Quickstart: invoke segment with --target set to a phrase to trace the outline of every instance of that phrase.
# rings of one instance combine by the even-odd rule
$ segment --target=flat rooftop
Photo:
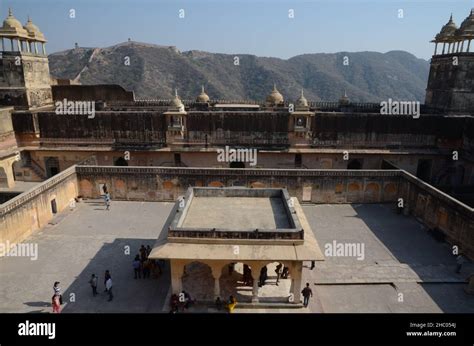
[[[182,225],[183,227],[198,228],[218,228],[237,229],[243,227],[257,229],[267,229],[290,228],[291,225],[287,215],[281,198],[272,197],[194,197],[191,203]]]
[[[168,229],[168,238],[209,238],[232,239],[291,239],[302,242],[304,238],[304,230],[294,207],[294,202],[286,189],[278,188],[245,188],[189,187],[185,195],[176,202],[176,212],[170,215],[171,220]]]
[[[133,280],[132,259],[142,244],[153,246],[174,204],[163,202],[112,201],[111,210],[106,212],[103,200],[89,200],[78,203],[74,210],[61,213],[48,225],[24,241],[38,245],[38,259],[33,261],[25,257],[0,257],[0,312],[24,312],[34,313],[51,312],[52,283],[60,280],[63,296],[76,293],[76,303],[65,302],[62,312],[169,312],[166,305],[170,284],[169,266],[165,264],[163,276],[153,279]],[[424,226],[411,217],[396,214],[390,204],[343,204],[339,205],[303,205],[309,223],[323,251],[326,243],[364,243],[365,255],[362,261],[354,257],[326,257],[325,262],[317,262],[315,270],[309,270],[310,262],[304,264],[302,282],[310,282],[314,295],[309,306],[309,312],[384,312],[474,312],[474,298],[465,293],[466,279],[474,270],[473,263],[466,263],[460,275],[455,273],[456,262],[449,245],[433,238]],[[113,303],[108,303],[103,286],[103,273],[108,268],[111,272],[116,293]],[[88,282],[92,273],[99,274],[99,295],[93,298]],[[236,312],[277,312],[280,310],[253,310],[237,309]],[[404,293],[404,302],[398,302],[398,293]],[[124,246],[130,246],[130,256],[124,253]],[[266,289],[275,287],[273,277]]]

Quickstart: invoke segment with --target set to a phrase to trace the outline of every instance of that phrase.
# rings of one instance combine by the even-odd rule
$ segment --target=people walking
[[[144,245],[141,245],[140,249],[139,250],[140,255],[140,259],[142,263],[147,259],[148,255],[147,256],[147,251]]]
[[[283,266],[280,262],[276,267],[275,271],[277,275],[276,283],[277,287],[279,285],[279,281],[281,276],[283,272]]]
[[[104,284],[105,288],[104,292],[107,292],[106,284],[108,279],[111,278],[111,275],[109,270],[106,270],[104,276]]]
[[[306,287],[301,291],[302,294],[304,299],[303,302],[304,307],[306,307],[308,306],[310,297],[314,296],[313,295],[311,288],[309,286],[311,285],[308,283],[306,283]]]
[[[60,313],[60,296],[55,294],[52,297],[52,303],[53,313]]]
[[[140,279],[141,277],[141,264],[140,260],[139,255],[136,255],[133,262],[134,275],[134,279]]]
[[[89,281],[90,286],[91,284],[92,292],[94,297],[98,294],[97,291],[98,279],[96,275],[92,273],[91,278]]]
[[[111,202],[110,194],[107,192],[105,195],[106,210],[110,210],[110,206]]]
[[[113,296],[112,289],[113,285],[111,277],[109,277],[106,282],[106,289],[109,296],[108,302],[109,300],[109,302],[113,300]]]
[[[465,259],[463,255],[461,254],[459,254],[456,258],[456,262],[457,264],[456,269],[456,273],[458,274],[462,273],[461,272],[462,267],[465,262]]]
[[[261,268],[259,280],[259,285],[260,287],[264,286],[266,281],[268,277],[267,271],[267,267],[265,266]]]
[[[60,296],[61,294],[61,288],[59,286],[60,282],[55,282],[53,286],[54,294],[55,295]]]

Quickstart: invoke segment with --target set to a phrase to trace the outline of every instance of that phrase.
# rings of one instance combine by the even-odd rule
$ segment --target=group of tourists
[[[104,292],[108,294],[109,298],[108,300],[109,302],[113,300],[113,294],[112,290],[113,284],[110,272],[109,270],[106,270],[104,274]],[[89,283],[92,289],[92,293],[94,297],[98,295],[97,289],[98,285],[98,277],[96,274],[92,274]]]
[[[135,257],[132,264],[134,271],[134,279],[141,279],[143,276],[143,279],[150,278],[152,273],[155,278],[162,274],[162,270],[159,261],[154,260],[149,258],[152,249],[149,244],[148,246],[141,245],[139,252]]]
[[[185,309],[189,309],[190,307],[196,303],[196,299],[192,298],[189,293],[184,290],[178,295],[179,294],[172,294],[170,301],[171,311],[169,312],[174,313],[176,313],[180,311],[184,311]]]

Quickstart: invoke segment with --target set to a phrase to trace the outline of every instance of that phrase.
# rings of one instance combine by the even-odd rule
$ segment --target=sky
[[[474,0],[243,0],[0,0],[0,21],[7,16],[9,7],[13,8],[14,16],[24,24],[28,15],[46,36],[48,53],[73,48],[76,42],[83,47],[105,47],[130,40],[176,47],[181,51],[196,50],[233,54],[237,53],[286,58],[306,53],[320,53],[404,50],[424,59],[429,59],[434,52],[434,44],[429,42],[447,21],[452,12],[455,23],[459,26],[474,6]],[[71,18],[72,9],[75,13],[75,18]],[[292,9],[294,17],[289,19]]]

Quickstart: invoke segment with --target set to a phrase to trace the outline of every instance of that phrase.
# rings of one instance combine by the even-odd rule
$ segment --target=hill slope
[[[293,57],[287,60],[249,55],[232,55],[195,51],[179,52],[176,48],[135,42],[127,42],[105,48],[77,48],[49,55],[51,74],[58,78],[73,79],[77,77],[82,84],[118,84],[129,90],[134,90],[137,98],[169,98],[174,94],[173,90],[177,88],[181,97],[185,99],[193,99],[200,93],[200,87],[203,83],[211,99],[224,99],[241,100],[246,99],[263,100],[275,83],[285,98],[295,100],[303,87],[308,100],[338,100],[345,89],[352,101],[375,102],[388,98],[424,101],[425,91],[429,68],[428,62],[403,51],[393,51],[386,53],[369,52],[322,54],[306,54]],[[349,57],[349,67],[342,64],[345,56]],[[234,56],[239,56],[240,62],[238,66],[234,65]],[[130,64],[126,65],[128,56]]]

